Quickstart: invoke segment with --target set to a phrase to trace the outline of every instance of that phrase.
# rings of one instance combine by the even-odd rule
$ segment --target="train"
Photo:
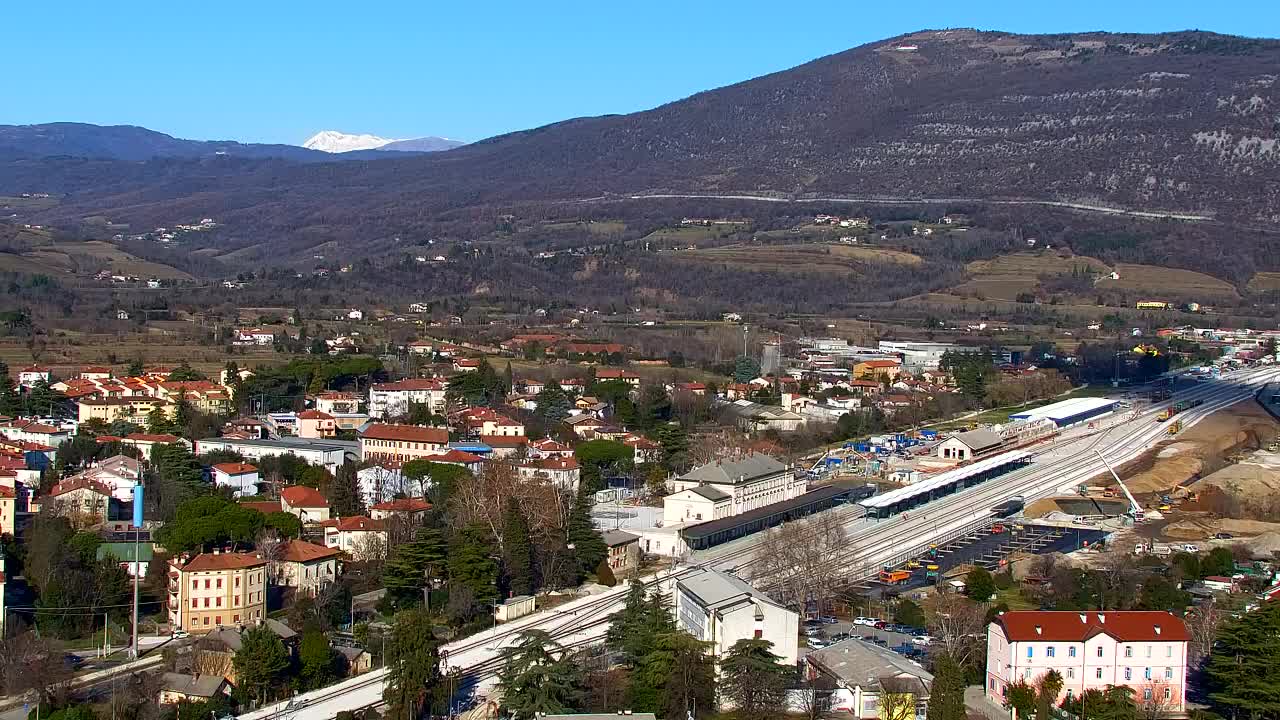
[[[1175,403],[1164,409],[1156,418],[1157,422],[1165,422],[1180,413],[1203,404],[1204,399],[1197,399],[1193,400],[1183,400]]]

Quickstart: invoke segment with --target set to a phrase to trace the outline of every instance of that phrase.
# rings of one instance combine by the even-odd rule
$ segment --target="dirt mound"
[[[1269,532],[1258,536],[1247,542],[1246,546],[1255,558],[1265,558],[1280,557],[1280,532]]]
[[[1170,523],[1164,526],[1161,531],[1164,537],[1170,540],[1198,540],[1209,539],[1219,532],[1226,532],[1236,536],[1257,536],[1254,540],[1259,540],[1275,534],[1280,542],[1280,523],[1248,520],[1214,518],[1206,516],[1198,518],[1189,518]]]

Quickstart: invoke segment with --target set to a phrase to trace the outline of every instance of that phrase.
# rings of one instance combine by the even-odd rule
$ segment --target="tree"
[[[576,665],[568,654],[546,631],[533,630],[522,632],[515,646],[504,650],[501,669],[498,675],[498,684],[503,696],[502,711],[515,720],[532,720],[540,714],[560,714],[574,708],[582,693],[582,678]]]
[[[246,629],[241,635],[241,647],[234,655],[233,664],[236,674],[238,687],[259,703],[264,702],[274,695],[275,690],[282,684],[290,664],[288,651],[278,636],[264,625]]]
[[[1280,690],[1275,679],[1280,677],[1280,603],[1270,602],[1256,610],[1226,621],[1221,627],[1206,666],[1208,693],[1213,708],[1223,717],[1273,718],[1280,717]]]
[[[1164,610],[1178,614],[1182,614],[1191,602],[1191,594],[1179,588],[1177,584],[1167,578],[1154,574],[1143,582],[1138,604],[1139,608],[1149,610]]]
[[[568,543],[572,545],[577,561],[578,576],[582,577],[594,570],[607,555],[607,548],[602,537],[592,523],[587,498],[583,493],[576,497],[566,525],[566,535]]]
[[[1234,566],[1235,560],[1230,549],[1223,547],[1212,548],[1201,561],[1200,566],[1201,577],[1216,576],[1223,576],[1230,577],[1235,571]]]
[[[1053,710],[1063,686],[1063,678],[1057,670],[1050,670],[1038,679],[1036,687],[1036,706],[1037,720],[1053,720]]]
[[[1018,718],[1029,718],[1037,707],[1037,697],[1035,689],[1021,679],[1008,685],[1005,691],[1005,706],[1016,710]]]
[[[772,652],[772,643],[762,639],[741,639],[736,642],[723,657],[720,664],[722,695],[732,703],[737,714],[745,720],[770,720],[783,714],[785,707],[785,695],[786,685],[791,673],[790,669],[780,663],[781,657]]]
[[[258,535],[266,519],[262,513],[219,496],[206,496],[187,501],[181,505],[172,521],[162,526],[157,532],[157,539],[171,552],[203,551],[208,546],[227,543],[251,543]]]
[[[360,488],[357,474],[358,466],[354,463],[348,462],[339,467],[334,479],[328,490],[327,497],[330,503],[331,511],[335,516],[350,516],[359,515],[364,512],[364,501]]]
[[[437,507],[445,507],[453,496],[458,484],[473,476],[465,467],[416,459],[405,463],[402,469],[402,476],[418,484],[419,494],[425,497]]]
[[[617,441],[605,439],[596,439],[578,444],[573,451],[580,468],[580,487],[582,492],[595,492],[604,488],[604,477],[608,474],[627,472],[631,469],[634,450],[629,446]]]
[[[611,568],[606,560],[602,560],[595,569],[596,582],[607,587],[615,587],[617,584],[617,579]]]
[[[209,379],[203,374],[193,369],[184,361],[176,367],[172,369],[167,379],[171,382],[179,382],[205,380]]]
[[[964,670],[953,658],[946,654],[939,654],[934,657],[933,674],[934,678],[930,694],[926,720],[964,720],[967,714],[964,701],[965,683]]]
[[[451,592],[459,586],[467,588],[472,594],[474,601],[486,601],[497,597],[498,566],[492,557],[495,553],[490,537],[485,528],[472,524],[462,529],[450,546],[449,565]]]
[[[990,572],[980,567],[974,567],[966,576],[965,582],[966,584],[965,593],[970,599],[980,602],[988,601],[996,592],[997,588]]]
[[[745,383],[760,376],[761,368],[758,362],[751,358],[746,356],[741,356],[736,359],[733,373],[734,381],[738,383]]]
[[[534,590],[533,547],[528,523],[520,509],[515,503],[507,507],[503,537],[504,575],[505,585],[510,595],[530,595]]]
[[[647,623],[648,613],[647,594],[643,583],[637,580],[631,580],[623,607],[609,617],[610,624],[606,632],[606,645],[615,651],[620,652],[624,663],[633,667],[637,665],[642,657],[650,651],[652,638],[647,635]]]
[[[894,606],[893,616],[896,623],[913,627],[924,627],[926,624],[926,619],[923,611],[918,604],[907,598],[899,598],[896,602]]]
[[[322,687],[327,684],[334,676],[335,655],[330,647],[328,639],[324,633],[318,629],[313,628],[304,632],[301,641],[299,649],[299,659],[301,666],[301,677],[304,688],[310,689]]]
[[[396,548],[393,556],[383,568],[382,584],[395,599],[397,603],[415,602],[421,598],[421,591],[426,586],[428,575],[443,580],[447,554],[447,545],[441,531],[435,528],[420,528],[412,542],[402,544]]]
[[[710,652],[711,643],[698,640],[686,632],[673,630],[662,634],[653,639],[653,648],[640,659],[632,680],[629,696],[633,710],[652,711],[666,718],[686,718],[690,712],[697,712],[697,717],[710,715],[715,708],[716,692],[716,673],[714,656]]]
[[[547,428],[553,427],[561,422],[569,415],[570,399],[558,382],[553,379],[547,381],[543,388],[535,397],[536,406],[535,415],[542,420]]]
[[[415,608],[398,612],[393,619],[386,661],[387,672],[384,699],[388,706],[387,717],[391,720],[416,720],[422,713],[428,700],[436,690],[441,679],[440,670],[439,643],[432,632],[432,617],[425,609]]]

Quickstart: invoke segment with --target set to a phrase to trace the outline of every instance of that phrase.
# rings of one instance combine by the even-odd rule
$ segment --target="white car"
[[[913,645],[923,646],[927,646],[931,645],[932,641],[931,637],[927,635],[921,635],[917,636],[914,636],[911,641]]]
[[[175,630],[171,635],[171,639],[180,639],[188,637],[189,633],[184,630]]]
[[[876,618],[864,617],[856,617],[852,622],[856,625],[874,626],[878,620]]]
[[[1190,553],[1197,553],[1201,550],[1197,545],[1193,544],[1184,544],[1182,547],[1182,551]]]

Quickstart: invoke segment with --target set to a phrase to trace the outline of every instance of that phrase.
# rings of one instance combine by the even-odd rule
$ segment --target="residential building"
[[[884,711],[883,701],[887,696],[898,693],[913,695],[916,712],[906,717],[922,717],[926,711],[933,676],[918,664],[897,653],[856,638],[850,638],[823,649],[810,651],[805,658],[806,677],[817,687],[831,687],[829,712],[845,714],[864,720],[891,720]]]
[[[331,415],[344,414],[355,414],[360,412],[361,397],[357,394],[350,392],[325,391],[315,397],[315,409]]]
[[[276,585],[295,588],[301,593],[313,597],[323,586],[336,580],[338,575],[338,559],[341,553],[338,549],[294,539],[283,543],[279,550],[279,559],[271,564],[271,582]]]
[[[370,389],[368,414],[373,418],[380,419],[408,414],[411,404],[426,405],[433,414],[444,415],[447,409],[447,383],[438,377],[427,379],[407,379],[390,383],[374,384]]]
[[[660,444],[642,436],[631,434],[621,441],[633,449],[633,463],[638,464],[660,463],[663,458],[663,449]]]
[[[375,520],[387,520],[397,516],[403,518],[416,526],[431,508],[431,503],[421,498],[399,498],[375,504],[370,507],[371,518]]]
[[[319,523],[330,519],[330,505],[327,499],[316,489],[305,486],[287,486],[280,491],[280,502],[281,510],[296,515],[303,524]]]
[[[170,560],[170,573],[168,607],[171,627],[194,634],[210,632],[226,625],[253,624],[266,618],[267,561],[257,554],[215,551],[194,556],[183,554]]]
[[[804,416],[778,406],[767,405],[740,398],[732,402],[728,407],[730,412],[736,419],[740,430],[748,434],[761,433],[771,430],[782,433],[793,432],[802,428],[806,422]]]
[[[231,687],[226,678],[220,675],[194,675],[166,672],[162,676],[162,682],[158,700],[160,705],[171,705],[183,702],[206,702],[220,695],[230,695]]]
[[[121,502],[131,502],[134,487],[142,481],[144,471],[142,461],[123,455],[117,455],[101,461],[78,473],[65,479],[69,480],[82,478],[98,482],[108,487],[113,498]]]
[[[568,418],[565,422],[575,434],[580,438],[589,440],[595,438],[597,432],[601,429],[608,427],[607,423],[593,416],[585,414],[581,414]]]
[[[486,407],[479,407],[465,409],[456,415],[456,421],[465,434],[483,437],[501,436],[506,437],[525,437],[525,426],[521,423],[511,419]]]
[[[936,446],[936,454],[938,458],[951,460],[966,461],[971,460],[977,456],[998,450],[1004,441],[1000,434],[988,429],[977,429],[953,435]]]
[[[131,541],[111,542],[103,542],[97,546],[96,559],[101,560],[109,558],[117,561],[121,567],[132,577],[136,575],[144,578],[154,558],[154,547],[149,537],[136,543]]]
[[[515,469],[520,478],[527,481],[542,481],[549,482],[562,489],[576,494],[579,488],[580,474],[580,467],[575,457],[550,457],[529,460],[516,464]]]
[[[425,459],[444,452],[449,441],[448,432],[445,428],[408,425],[372,423],[359,433],[360,456],[363,461],[387,460],[401,462],[416,459]]]
[[[878,379],[883,376],[893,382],[902,372],[902,364],[899,360],[887,359],[876,359],[859,362],[853,366],[852,370],[854,377],[865,379]]]
[[[639,568],[641,555],[638,535],[619,530],[610,530],[602,533],[608,552],[606,559],[609,567],[617,575],[627,575]]]
[[[154,396],[170,401],[170,407],[176,409],[180,401],[185,401],[192,407],[207,414],[223,414],[232,411],[232,391],[228,388],[208,380],[195,380],[191,381],[166,381],[159,384]]]
[[[257,495],[260,475],[257,467],[246,463],[219,463],[210,467],[211,476],[215,486],[231,488],[236,497]]]
[[[57,515],[68,518],[73,525],[79,527],[87,527],[108,521],[112,489],[101,482],[84,477],[72,477],[59,482],[50,491],[46,499],[41,504],[47,503]]]
[[[48,383],[52,383],[52,371],[46,367],[35,365],[31,365],[19,370],[17,379],[19,387],[30,388],[42,382]]]
[[[122,444],[136,447],[143,458],[150,458],[154,448],[159,445],[165,445],[176,444],[189,445],[188,441],[176,435],[168,434],[131,433],[120,440]]]
[[[1166,611],[1011,611],[1000,614],[988,627],[985,693],[994,703],[1003,704],[1008,686],[1021,680],[1033,685],[1041,676],[1055,669],[1064,681],[1059,699],[1079,697],[1089,689],[1105,690],[1109,686],[1125,686],[1132,689],[1139,707],[1158,706],[1164,713],[1181,714],[1186,708],[1189,633],[1182,619]]]
[[[299,438],[266,439],[214,437],[197,440],[194,453],[201,454],[221,449],[233,451],[252,461],[264,457],[291,454],[314,465],[320,465],[333,472],[348,460],[359,459],[359,445],[356,441],[333,440],[318,440]]]
[[[733,515],[733,499],[732,495],[712,485],[699,485],[663,497],[663,521],[664,525],[715,520]]]
[[[321,438],[334,438],[337,433],[337,422],[332,414],[314,409],[301,412],[296,415],[297,423],[297,435],[302,438],[314,439]]]
[[[534,441],[529,444],[529,455],[536,458],[555,457],[571,457],[575,454],[572,447],[549,438],[546,439]]]
[[[674,604],[673,608],[678,626],[698,639],[712,643],[709,653],[715,657],[723,657],[737,641],[745,639],[762,639],[773,643],[772,651],[780,656],[782,665],[795,666],[798,655],[799,615],[756,589],[740,578],[718,570],[704,569],[676,578],[671,592]]]
[[[528,444],[528,438],[522,435],[497,435],[491,436],[483,435],[478,438],[479,442],[489,447],[493,458],[504,458],[518,455]]]
[[[201,673],[221,676],[234,686],[237,680],[233,659],[243,646],[243,631],[248,627],[257,623],[242,623],[237,625],[211,630],[196,641],[192,655],[192,662]],[[260,626],[270,631],[280,639],[289,655],[294,656],[300,643],[300,636],[285,624],[272,618],[261,621]]]
[[[790,467],[768,455],[753,453],[739,457],[723,459],[697,467],[667,483],[673,493],[704,485],[713,487],[732,497],[733,515],[800,496],[807,490],[807,483],[805,479],[796,475]]]
[[[236,331],[232,344],[240,346],[265,346],[274,344],[274,333],[269,330],[261,328],[244,328]]]
[[[621,381],[633,386],[638,386],[641,381],[641,376],[633,371],[611,368],[597,368],[595,374],[596,382]]]
[[[76,401],[79,424],[94,420],[100,420],[107,424],[122,421],[144,426],[150,414],[157,409],[164,410],[168,415],[171,411],[169,401],[159,398],[144,396],[112,397],[83,397]]]
[[[12,537],[15,533],[17,498],[17,491],[15,487],[0,485],[0,533]],[[0,585],[0,591],[4,590]],[[4,624],[0,622],[0,628]]]
[[[0,424],[0,434],[11,441],[35,443],[41,445],[56,448],[63,442],[69,439],[71,434],[69,430],[28,419],[14,419]]]
[[[353,516],[344,518],[332,519],[321,523],[325,530],[325,543],[327,547],[334,548],[346,553],[352,560],[359,561],[384,557],[386,552],[387,533],[385,520],[375,520],[366,516]]]
[[[345,646],[337,646],[332,649],[341,657],[340,662],[347,677],[351,677],[369,672],[372,668],[373,663],[371,654],[362,648]]]

